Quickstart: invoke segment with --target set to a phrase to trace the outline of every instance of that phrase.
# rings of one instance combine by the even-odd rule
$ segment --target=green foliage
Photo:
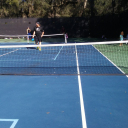
[[[128,0],[0,0],[0,18],[7,17],[80,17],[85,16],[83,17],[90,16],[99,16],[108,14],[117,13],[115,14],[121,13],[124,11],[128,11]]]
[[[94,5],[95,15],[103,15],[107,14],[112,13],[112,0],[106,0],[108,1],[104,0],[100,1],[102,0],[95,0]]]
[[[40,0],[36,0],[34,3],[33,10],[34,8],[32,15],[32,17],[38,17],[36,16],[41,17],[45,17],[43,16],[47,15],[47,13],[50,7],[51,6],[44,1]]]
[[[128,1],[126,0],[95,0],[94,3],[95,16],[96,15],[104,15],[114,13],[118,14],[116,13],[120,13],[124,11],[128,11]]]
[[[6,2],[5,3],[11,6],[17,6],[18,8],[19,4],[19,1],[17,0],[6,0]]]
[[[14,17],[18,15],[19,11],[19,4],[20,0],[5,0],[1,1],[1,6],[0,13],[1,11],[0,15],[1,13],[0,17],[9,17],[7,16],[12,17]]]

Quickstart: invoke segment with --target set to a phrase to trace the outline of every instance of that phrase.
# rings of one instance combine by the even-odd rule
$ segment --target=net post
[[[66,34],[64,34],[65,40],[66,45],[67,43],[67,39]]]
[[[29,34],[27,37],[27,42],[29,45]]]

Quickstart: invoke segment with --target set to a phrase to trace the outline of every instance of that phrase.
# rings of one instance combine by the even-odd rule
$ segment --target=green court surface
[[[25,37],[17,37],[17,36],[13,38],[8,38],[0,39],[0,43],[4,42],[7,43],[13,43],[11,42],[18,43],[16,42],[20,43],[23,42],[27,42],[27,38]],[[55,43],[62,43],[63,42],[64,44],[65,41],[64,36],[61,36],[61,38],[55,37],[44,37],[42,38],[42,42]],[[99,41],[99,39],[93,38],[68,38],[68,42],[82,42],[95,41]],[[29,42],[33,43],[35,41],[29,40]]]
[[[119,44],[111,44],[103,45],[105,44],[101,45],[101,44],[99,45],[95,45],[95,48],[101,52],[101,54],[102,54],[108,58],[106,59],[108,59],[115,64],[115,66],[119,67],[125,74],[128,74],[128,44],[123,44],[123,46],[119,46]]]
[[[35,41],[30,40],[32,39],[28,40],[27,39],[26,37],[22,38],[24,37],[20,38],[16,38],[4,39],[0,39],[0,43],[9,43],[7,44],[14,43],[18,43],[16,44],[25,43],[29,43],[27,42],[31,43],[34,43]],[[58,43],[58,44],[62,43],[66,43],[65,42],[64,36],[63,38],[54,38],[50,37],[46,38],[46,37],[42,39],[42,43],[48,43],[53,44]]]
[[[10,38],[6,38],[4,39],[0,39],[0,43],[18,43],[25,42],[23,43],[27,42],[27,39],[25,38],[18,38],[14,39],[12,38],[8,39]]]
[[[91,42],[106,41],[100,38],[67,38],[67,43],[76,43],[74,42],[78,43],[82,43]],[[52,36],[54,37],[46,36],[48,37],[43,37],[42,40],[42,44],[44,42],[52,44],[59,43],[57,44],[64,43],[65,43],[65,39],[64,36],[56,37]],[[3,38],[0,39],[0,43],[27,43],[28,42],[26,37],[18,37],[16,34],[16,37],[12,38],[5,38],[1,39]],[[29,43],[33,43],[34,41],[33,42],[30,38]],[[113,40],[115,39],[110,39]]]

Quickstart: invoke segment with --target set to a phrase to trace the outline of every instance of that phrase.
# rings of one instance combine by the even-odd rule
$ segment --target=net
[[[18,44],[24,45],[29,44],[34,44],[35,42],[36,41],[32,40],[32,35],[0,35],[0,45],[3,45],[1,44],[5,45],[6,43],[6,45],[15,44],[13,45]],[[67,40],[66,35],[62,34],[53,34],[49,35],[44,35],[42,38],[42,43],[45,44],[62,44],[67,43]]]
[[[0,46],[0,74],[3,75],[79,75],[77,74],[84,75],[124,75],[128,74],[128,46],[127,41],[117,41],[113,42],[98,42],[86,43],[54,44],[45,44],[38,46],[40,45],[10,45]],[[120,46],[119,47],[120,43],[124,44]]]

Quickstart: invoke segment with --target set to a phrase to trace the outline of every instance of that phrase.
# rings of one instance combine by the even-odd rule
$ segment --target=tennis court
[[[1,108],[0,113],[0,126],[3,128],[50,128],[106,128],[123,128],[127,128],[128,126],[127,119],[128,109],[128,76],[127,78],[128,61],[127,57],[128,53],[128,46],[125,41],[122,47],[119,47],[119,42],[116,44],[109,44],[113,42],[107,42],[107,44],[101,43],[102,44],[84,43],[84,45],[81,43],[55,44],[46,44],[41,45],[41,51],[37,50],[35,45],[11,45],[10,44],[11,48],[6,45],[1,44],[0,49],[0,104]]]

